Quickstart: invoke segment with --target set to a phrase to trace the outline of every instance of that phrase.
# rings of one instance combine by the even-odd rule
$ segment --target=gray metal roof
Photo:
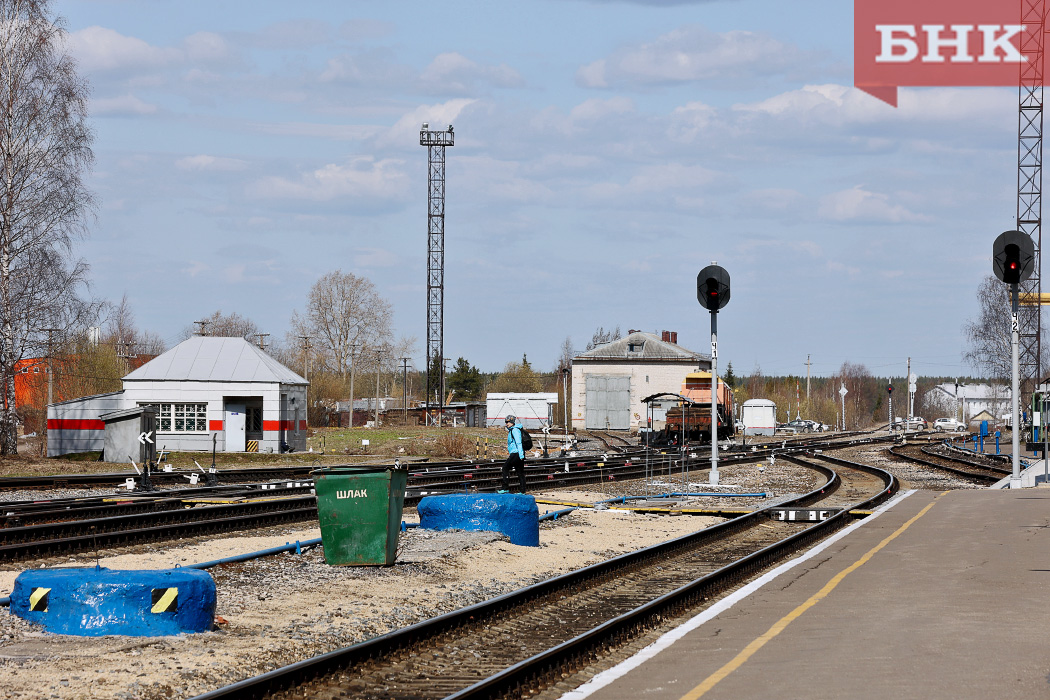
[[[308,381],[285,366],[254,345],[239,337],[209,337],[195,336],[186,340],[125,376],[123,381],[202,381],[225,382],[256,382],[307,385]]]
[[[625,337],[598,347],[576,356],[573,360],[617,360],[640,361],[693,361],[710,360],[709,356],[694,352],[676,344],[664,341],[654,334],[642,332],[635,332]]]

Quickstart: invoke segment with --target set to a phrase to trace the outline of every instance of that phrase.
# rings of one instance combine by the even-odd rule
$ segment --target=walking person
[[[521,426],[516,424],[516,416],[508,415],[505,420],[505,426],[508,432],[507,443],[508,457],[502,469],[502,485],[505,492],[510,490],[510,477],[512,470],[517,472],[520,492],[524,494],[526,490],[525,469],[524,463],[525,452],[522,440],[522,431]]]

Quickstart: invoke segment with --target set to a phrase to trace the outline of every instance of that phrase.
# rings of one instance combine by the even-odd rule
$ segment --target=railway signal
[[[699,303],[705,308],[715,313],[729,302],[730,294],[730,277],[727,270],[713,263],[706,267],[697,275],[697,295]]]
[[[1028,280],[1034,271],[1035,256],[1034,243],[1031,236],[1019,231],[1006,231],[997,237],[993,245],[993,270],[998,279],[1008,284],[1015,285]]]
[[[697,297],[700,304],[711,312],[711,379],[710,383],[711,397],[711,470],[709,483],[716,486],[719,482],[718,465],[718,435],[717,390],[718,386],[717,369],[717,312],[728,303],[730,296],[730,277],[727,271],[713,261],[712,264],[702,269],[697,277]]]
[[[1010,285],[1011,310],[1012,314],[1011,327],[1012,381],[1011,406],[1012,446],[1012,468],[1010,488],[1021,488],[1020,471],[1020,444],[1019,405],[1020,394],[1019,343],[1020,325],[1018,312],[1019,306],[1018,285],[1031,277],[1034,270],[1035,260],[1034,243],[1031,236],[1021,231],[1004,231],[993,242],[993,271],[998,279]]]

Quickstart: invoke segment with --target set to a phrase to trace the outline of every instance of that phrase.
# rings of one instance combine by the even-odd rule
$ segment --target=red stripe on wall
[[[222,431],[224,428],[224,420],[209,420],[209,431]]]
[[[291,430],[295,430],[295,420],[289,420],[279,421],[273,420],[263,420],[263,430],[266,431]],[[300,420],[303,430],[306,426],[306,420]]]
[[[307,428],[307,421],[305,420],[300,420],[300,430],[306,430]]]
[[[102,420],[94,419],[47,419],[47,426],[48,430],[105,430],[105,425]]]

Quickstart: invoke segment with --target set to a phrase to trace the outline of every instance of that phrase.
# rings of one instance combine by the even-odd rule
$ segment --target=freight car
[[[666,444],[679,444],[683,439],[687,442],[710,442],[711,430],[711,372],[698,371],[687,375],[682,385],[681,396],[686,400],[667,410],[665,427],[658,438]],[[717,432],[719,440],[732,438],[735,434],[734,408],[732,390],[725,382],[719,379],[716,384],[717,414]]]

